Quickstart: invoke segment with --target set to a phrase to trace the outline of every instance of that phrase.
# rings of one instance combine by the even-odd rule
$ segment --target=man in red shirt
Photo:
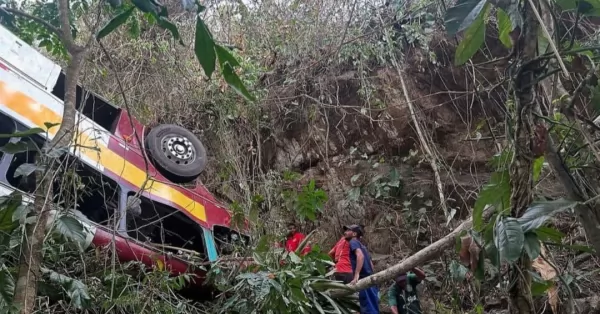
[[[296,225],[293,223],[288,223],[288,231],[287,238],[285,242],[285,249],[291,252],[296,251],[300,244],[306,237],[305,235],[298,231]],[[310,252],[310,246],[306,245],[302,251],[300,255],[304,255]]]
[[[342,282],[345,284],[349,284],[353,278],[352,268],[349,256],[350,256],[350,249],[349,242],[342,236],[340,239],[329,252],[329,256],[331,256],[335,263],[334,279]]]

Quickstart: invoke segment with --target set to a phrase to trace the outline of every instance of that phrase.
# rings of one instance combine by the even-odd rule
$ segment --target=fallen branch
[[[455,243],[455,238],[463,231],[470,229],[472,226],[472,219],[469,219],[460,225],[449,234],[426,247],[399,263],[384,270],[359,280],[355,285],[349,285],[350,290],[337,290],[332,292],[333,295],[340,296],[351,294],[354,292],[368,288],[372,286],[383,284],[401,274],[409,271],[416,267],[424,264],[427,262],[437,258],[442,255],[445,251],[453,247]],[[488,218],[494,210],[489,207],[484,213],[484,218]]]

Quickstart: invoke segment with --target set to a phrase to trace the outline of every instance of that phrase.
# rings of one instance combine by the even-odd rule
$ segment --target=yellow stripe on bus
[[[144,189],[153,195],[160,197],[181,207],[200,220],[206,222],[206,214],[204,206],[167,184],[150,179],[146,180],[147,176],[146,172],[125,159],[94,139],[89,137],[85,132],[77,132],[75,142],[79,144],[81,153],[90,158],[92,162],[101,164],[105,169],[109,170],[140,189],[145,184]],[[30,97],[19,91],[12,89],[4,82],[0,80],[0,105],[4,105],[28,120],[38,127],[45,129],[45,122],[56,123],[62,122],[62,117],[44,105],[36,102]],[[58,128],[55,127],[49,130],[50,135],[55,135]],[[84,147],[97,147],[99,151],[95,149],[87,149]]]

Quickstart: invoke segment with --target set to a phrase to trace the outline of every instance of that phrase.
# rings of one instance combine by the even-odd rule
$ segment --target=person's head
[[[291,235],[292,235],[296,233],[297,231],[297,227],[295,223],[289,223],[287,224],[288,234]]]
[[[401,274],[395,278],[395,282],[398,287],[402,289],[403,289],[406,287],[407,279],[407,274],[405,273],[403,273]]]
[[[344,233],[344,237],[347,239],[358,238],[362,237],[363,233],[361,226],[356,224],[352,224],[354,225],[343,226]]]

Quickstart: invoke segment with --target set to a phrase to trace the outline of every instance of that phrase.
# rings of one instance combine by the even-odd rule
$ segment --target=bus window
[[[76,86],[76,109],[84,115],[92,120],[110,132],[113,132],[121,109],[110,104],[100,97],[93,93],[86,90],[79,85]],[[65,73],[61,72],[53,89],[52,94],[64,101],[65,83],[66,78]]]
[[[119,187],[115,182],[82,162],[72,157],[66,157],[58,160],[62,163],[61,172],[53,174],[53,202],[64,208],[77,210],[87,217],[91,221],[111,227],[115,224],[112,219],[118,206]],[[38,153],[35,148],[25,152],[14,154],[6,174],[6,181],[15,188],[28,193],[34,193],[36,188],[36,178],[34,172],[25,178],[16,171],[22,164],[34,164]],[[20,141],[28,143],[34,142],[40,148],[44,141],[37,137],[33,139],[29,137],[20,139]]]
[[[73,161],[71,156],[72,166],[62,168],[67,170],[60,178],[61,182],[55,182],[55,194],[61,197],[57,201],[69,208],[75,208],[90,220],[97,223],[108,227],[112,229],[117,224],[116,219],[119,206],[119,198],[120,190],[117,183],[91,167],[78,160]],[[74,168],[74,172],[68,170]]]
[[[249,237],[242,235],[235,231],[223,226],[214,226],[213,229],[214,239],[216,244],[217,250],[220,256],[225,255],[230,255],[235,252],[236,248],[244,248],[249,242]]]
[[[195,251],[199,254],[199,258],[204,259],[207,257],[205,247],[203,240],[203,232],[202,227],[178,210],[169,206],[156,202],[152,201],[145,197],[139,197],[140,201],[141,213],[137,216],[135,212],[127,212],[127,231],[129,236],[143,242],[150,242],[158,248],[166,249],[166,251],[177,252],[179,248]]]
[[[15,132],[16,128],[15,122],[10,118],[0,113],[0,134],[11,134]],[[0,138],[0,147],[2,147],[7,144],[10,140],[10,138]],[[1,151],[0,150],[0,160],[3,156],[5,154]]]
[[[25,177],[16,170],[23,165],[26,164],[34,164],[38,153],[36,147],[42,148],[43,144],[43,140],[38,137],[24,137],[19,140],[20,142],[25,143],[28,147],[32,147],[27,151],[18,153],[13,155],[10,165],[6,173],[6,179],[11,186],[22,191],[29,193],[34,193],[36,185],[35,173],[32,173]]]

